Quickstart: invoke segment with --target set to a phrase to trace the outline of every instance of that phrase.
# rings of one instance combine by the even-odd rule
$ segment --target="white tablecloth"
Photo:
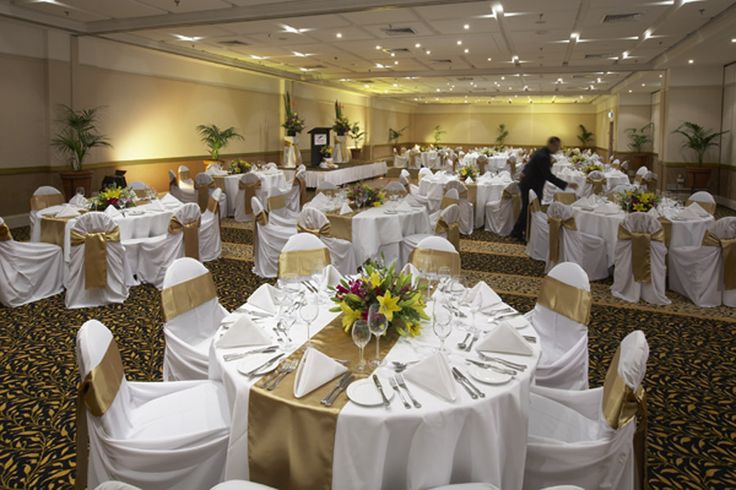
[[[427,234],[432,233],[428,214],[426,208],[414,208],[410,211],[400,211],[395,214],[387,214],[385,206],[378,208],[370,208],[357,214],[353,217],[352,228],[353,244],[356,256],[356,263],[361,264],[370,257],[376,257],[382,250],[387,261],[399,259],[399,245],[405,236],[416,234]]]
[[[338,186],[386,175],[387,171],[387,166],[385,161],[355,165],[348,167],[325,171],[307,170],[305,179],[307,188],[315,188],[322,182],[328,182],[333,183]],[[293,179],[294,174],[294,170],[287,170],[285,173],[289,179]]]
[[[497,354],[512,361],[524,363],[529,367],[509,383],[499,386],[489,386],[473,381],[487,395],[475,401],[458,385],[458,399],[453,403],[444,401],[414,385],[409,386],[422,405],[421,409],[405,409],[396,395],[392,401],[391,409],[361,407],[349,402],[339,413],[335,438],[332,488],[353,490],[389,488],[422,489],[454,482],[484,481],[505,489],[521,489],[526,451],[529,388],[540,352],[534,343],[534,355],[530,357]],[[250,387],[256,380],[250,381],[236,370],[238,361],[224,362],[223,355],[229,352],[240,352],[248,349],[217,349],[213,345],[210,350],[210,378],[223,381],[231,405],[232,421],[226,468],[226,479],[248,479],[248,408]],[[420,338],[410,341],[399,341],[392,349],[385,360],[419,360],[431,354],[439,344],[428,325]],[[451,363],[466,373],[465,355],[454,346],[465,337],[465,330],[456,329],[447,340]],[[297,345],[306,341],[306,327],[298,321],[292,330],[292,338]],[[337,316],[323,307],[314,325],[321,329]],[[274,319],[263,321],[264,330],[269,332]],[[526,335],[535,335],[531,325],[520,331]],[[366,350],[366,355],[371,356],[373,343]]]
[[[574,192],[580,197],[584,190],[587,176],[585,173],[568,166],[559,171],[553,171],[557,177],[569,183],[577,183],[578,189]],[[606,180],[606,192],[608,192],[618,185],[629,184],[630,182],[628,175],[620,171],[614,170],[604,172]],[[559,188],[549,182],[545,182],[543,202],[548,203],[553,201],[554,193],[559,192]]]
[[[289,182],[287,182],[285,173],[281,170],[273,171],[252,171],[254,175],[258,176],[261,182],[261,189],[268,195],[275,194],[288,191],[291,186]],[[214,175],[216,182],[221,178],[224,182],[224,191],[227,197],[227,216],[233,216],[235,211],[236,197],[239,191],[239,182],[244,174],[232,174],[228,175]]]
[[[486,169],[498,171],[505,169],[510,154],[506,153],[498,153],[487,157],[487,162]],[[465,155],[461,161],[461,164],[467,165],[468,164],[472,164],[477,166],[477,159],[481,154],[477,152],[470,152]]]

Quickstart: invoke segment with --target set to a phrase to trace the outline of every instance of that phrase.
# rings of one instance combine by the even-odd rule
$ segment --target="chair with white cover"
[[[315,194],[322,193],[326,195],[333,195],[338,192],[338,186],[331,182],[322,180],[324,181],[319,182],[316,188]]]
[[[63,289],[63,280],[64,262],[62,249],[57,245],[44,243],[22,242],[15,241],[6,223],[0,217],[0,303],[8,307],[15,307],[30,303],[60,293]]]
[[[575,391],[532,386],[530,396],[529,431],[523,489],[535,490],[552,485],[573,484],[586,489],[607,489],[630,490],[641,488],[646,481],[645,455],[646,441],[646,394],[642,385],[646,370],[649,348],[643,332],[637,330],[628,334],[622,341],[609,367],[604,385],[594,389]],[[638,415],[641,423],[636,420]]]
[[[305,278],[310,277],[322,271],[326,266],[331,264],[330,252],[326,245],[315,235],[311,233],[297,233],[289,238],[282,250],[279,256],[278,263],[278,276],[280,281],[298,281]]]
[[[430,236],[421,240],[410,254],[408,263],[412,264],[421,274],[437,274],[443,269],[448,269],[451,275],[456,275],[460,274],[461,268],[461,262],[460,255],[453,244],[448,240],[440,236]]]
[[[697,305],[703,307],[715,307],[723,304],[732,307],[736,307],[736,248],[736,217],[724,217],[709,225],[701,245],[669,248],[668,271],[670,289],[679,293],[688,298]]]
[[[177,170],[177,182],[180,189],[184,191],[193,191],[195,187],[194,185],[194,181],[192,178],[190,170],[186,165],[180,165]]]
[[[164,326],[165,348],[163,370],[164,381],[207,379],[208,373],[210,345],[221,321],[228,313],[219,303],[212,275],[207,268],[195,259],[184,257],[175,260],[168,268],[165,275],[161,295],[162,309],[166,322]],[[195,298],[188,301],[179,301],[180,298]]]
[[[649,169],[645,166],[642,166],[637,169],[634,179],[634,184],[638,186],[641,182],[644,177],[649,173]]]
[[[222,250],[221,231],[220,226],[221,204],[222,202],[221,197],[223,193],[221,189],[215,188],[208,199],[208,204],[201,216],[201,220],[199,228],[199,260],[202,262],[209,262],[220,258]]]
[[[253,220],[253,213],[251,207],[252,196],[263,200],[263,194],[261,191],[261,182],[258,176],[254,173],[248,172],[241,177],[239,181],[239,190],[236,197],[235,204],[234,219],[238,222],[244,222]]]
[[[672,303],[665,295],[666,270],[665,259],[667,252],[663,227],[659,220],[655,217],[646,213],[637,212],[629,214],[619,226],[618,239],[615,250],[614,263],[614,278],[611,291],[614,296],[628,302],[637,302],[641,299],[651,304],[664,305]]]
[[[271,194],[265,198],[264,202],[266,209],[269,213],[271,222],[285,226],[295,226],[299,218],[300,214],[300,210],[294,210],[288,207],[289,192],[283,193]]]
[[[588,172],[582,191],[582,196],[601,195],[605,195],[607,188],[607,181],[603,172],[598,170]]]
[[[458,205],[460,201],[459,196],[457,189],[450,189],[446,191],[437,204],[437,210],[430,214],[429,218],[430,224],[433,229],[435,228],[443,209],[453,204]]]
[[[527,224],[526,237],[527,241],[526,252],[530,257],[536,260],[545,261],[548,255],[549,229],[548,221],[546,213],[542,209],[539,200],[536,194],[533,190],[529,190],[529,200],[527,216]]]
[[[124,247],[120,242],[118,225],[103,212],[89,212],[76,219],[71,229],[71,245],[70,256],[64,276],[64,284],[66,289],[65,304],[67,308],[77,308],[99,306],[114,303],[123,303],[128,296],[131,272],[127,260]]]
[[[508,236],[512,231],[521,210],[521,196],[519,187],[517,183],[513,182],[504,187],[500,201],[488,201],[485,208],[485,229],[501,236]]]
[[[458,252],[460,249],[460,241],[459,226],[460,210],[458,204],[452,204],[440,211],[440,215],[434,229],[435,235],[427,234],[416,234],[405,236],[400,245],[400,261],[401,265],[408,263],[410,256],[412,252],[424,238],[434,236],[440,236],[447,239],[451,242]]]
[[[64,195],[57,189],[51,186],[41,186],[35,190],[30,200],[30,209],[29,216],[31,231],[31,242],[39,242],[41,237],[41,227],[38,212],[48,207],[64,204],[65,200]]]
[[[527,314],[527,318],[539,336],[539,341],[542,351],[535,376],[535,383],[541,386],[573,390],[588,389],[588,325],[590,316],[591,300],[590,286],[587,274],[579,265],[569,262],[563,262],[552,268],[542,282],[542,287],[533,310]]]
[[[330,222],[326,215],[320,210],[311,206],[307,206],[300,213],[297,229],[298,233],[309,233],[314,235],[326,245],[329,250],[332,265],[343,275],[354,274],[357,269],[357,265],[353,243],[349,240],[330,236]]]
[[[647,172],[641,179],[639,186],[640,188],[649,192],[657,192],[658,176],[653,172]]]
[[[411,183],[411,176],[410,172],[406,169],[402,169],[399,176],[399,181],[404,187],[408,192],[409,188],[409,187]]]
[[[139,249],[139,261],[137,275],[139,280],[160,288],[163,283],[164,276],[167,268],[172,264],[175,259],[185,256],[199,260],[201,217],[199,206],[195,203],[187,203],[176,210],[170,221],[167,234],[141,243]]]
[[[446,192],[453,189],[458,191],[458,203],[460,211],[460,218],[459,222],[460,232],[465,235],[469,235],[472,234],[475,228],[475,204],[469,198],[469,192],[468,188],[464,183],[457,180],[450,180],[445,187]],[[442,203],[440,207],[442,208]]]
[[[272,487],[258,483],[242,480],[229,480],[218,484],[209,490],[277,490]]]
[[[418,181],[420,182],[425,178],[430,178],[434,175],[431,169],[424,167],[418,170]]]
[[[194,185],[198,203],[200,207],[200,211],[204,214],[208,206],[210,198],[218,188],[215,185],[214,178],[209,174],[205,172],[197,174],[194,180]],[[219,208],[227,211],[227,197],[221,188],[218,197]]]
[[[298,213],[307,201],[306,174],[306,168],[304,164],[300,164],[296,169],[291,189],[287,192],[286,203],[286,207],[290,210]]]
[[[548,231],[549,242],[546,263],[546,271],[550,270],[557,264],[563,262],[574,262],[583,268],[590,280],[600,280],[608,277],[607,248],[605,240],[597,236],[588,234],[577,230],[574,214],[571,206],[558,202],[552,202],[547,209]]]
[[[405,187],[400,181],[394,181],[387,184],[383,187],[382,191],[388,196],[394,195],[402,197],[406,195],[407,191]]]
[[[197,196],[194,190],[193,184],[191,189],[183,189],[180,185],[176,174],[171,170],[168,171],[169,183],[169,193],[173,196],[180,201],[184,203],[197,203]]]
[[[296,222],[290,226],[281,225],[273,221],[271,216],[258,198],[254,196],[251,201],[251,206],[255,217],[254,242],[253,249],[254,265],[253,272],[260,277],[272,278],[277,277],[279,256],[288,239],[297,233]]]
[[[696,203],[705,210],[712,215],[714,215],[717,207],[717,204],[713,195],[706,191],[699,191],[692,194],[686,201],[685,205],[686,207],[693,203]]]
[[[76,352],[81,382],[77,421],[77,488],[94,488],[103,481],[118,480],[148,490],[210,488],[223,479],[231,419],[225,388],[219,383],[208,380],[169,382],[127,382],[119,350],[111,332],[98,320],[89,320],[77,332]],[[89,455],[87,459],[87,431],[89,435]]]

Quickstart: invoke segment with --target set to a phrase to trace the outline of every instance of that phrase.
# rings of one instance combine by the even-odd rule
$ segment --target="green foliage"
[[[352,126],[349,133],[351,138],[354,142],[356,148],[360,148],[360,143],[364,138],[366,133],[360,129],[359,123],[355,122]]]
[[[289,135],[294,135],[300,133],[304,128],[304,120],[300,118],[297,111],[295,111],[293,106],[290,93],[286,92],[283,97],[286,120],[282,125]]]
[[[406,126],[398,130],[392,129],[394,128],[389,128],[389,134],[388,138],[389,142],[394,143],[398,142],[399,138],[400,139],[407,127]]]
[[[506,125],[503,123],[498,126],[496,141],[496,145],[502,147],[506,146],[505,145],[505,141],[509,134],[509,132],[507,129]]]
[[[440,125],[435,126],[433,133],[434,142],[435,146],[439,144],[443,135],[447,132],[441,129]]]
[[[81,170],[84,159],[91,148],[112,146],[107,137],[99,133],[96,125],[99,108],[84,109],[77,111],[64,104],[61,108],[62,115],[57,121],[64,125],[59,132],[52,138],[51,144],[60,151],[68,156],[73,170],[77,171]]]
[[[213,160],[218,160],[220,152],[229,142],[231,140],[235,138],[242,140],[244,139],[241,135],[237,133],[234,127],[230,127],[225,129],[221,129],[217,126],[213,124],[211,125],[198,125],[196,129],[199,133],[202,141],[207,147]]]
[[[693,122],[683,122],[677,129],[673,131],[673,134],[682,134],[686,139],[682,146],[683,148],[687,148],[695,151],[698,159],[698,164],[702,164],[705,152],[711,147],[717,147],[720,143],[715,140],[729,131],[723,131],[717,132],[703,127]]]
[[[338,135],[344,135],[351,130],[351,125],[349,121],[345,115],[344,116],[342,105],[336,100],[334,105],[335,109],[335,121],[332,128]]]
[[[583,147],[590,147],[593,140],[594,132],[588,131],[584,125],[580,124],[579,127],[580,132],[577,136],[580,142]]]
[[[629,128],[625,130],[625,132],[630,140],[628,145],[631,150],[637,152],[642,152],[644,147],[649,144],[652,140],[651,134],[650,134],[654,127],[654,123],[650,123],[638,129],[636,128]]]

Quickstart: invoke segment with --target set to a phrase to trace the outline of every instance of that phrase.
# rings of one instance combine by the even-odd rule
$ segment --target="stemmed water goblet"
[[[362,373],[366,371],[366,364],[364,352],[365,346],[369,343],[371,336],[371,332],[366,321],[362,320],[358,320],[353,323],[351,334],[354,344],[359,348],[360,356],[358,365],[356,369],[357,372]]]
[[[380,312],[380,307],[378,304],[374,304],[369,307],[367,319],[368,326],[370,331],[376,338],[376,355],[372,365],[376,367],[381,366],[380,349],[380,337],[386,333],[388,325],[388,321],[385,315]]]
[[[446,353],[445,342],[452,330],[451,326],[452,314],[449,308],[448,299],[444,294],[437,294],[434,299],[432,313],[432,323],[433,331],[440,341],[440,345],[439,352]]]
[[[319,302],[317,294],[308,293],[304,293],[303,300],[299,310],[299,314],[301,318],[305,323],[307,328],[306,332],[307,338],[306,345],[311,346],[311,338],[310,325],[315,321],[319,314]]]

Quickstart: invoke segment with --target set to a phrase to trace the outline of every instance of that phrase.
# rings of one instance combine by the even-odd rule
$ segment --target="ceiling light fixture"
[[[466,30],[469,30],[470,29],[470,25],[468,24],[464,24],[463,28]]]
[[[375,48],[376,50],[380,50],[383,48],[379,45],[376,45]]]
[[[384,65],[380,63],[376,63],[376,67],[379,68],[385,68],[385,66]]]
[[[415,46],[415,48],[421,48],[421,43],[416,43]]]
[[[431,55],[431,51],[429,50],[427,50],[425,51],[426,55]]]
[[[651,38],[652,36],[652,31],[649,29],[647,29],[644,33],[644,38],[645,40]]]
[[[642,87],[646,87],[646,83],[642,83],[641,85]]]
[[[396,59],[393,63],[395,64],[393,65],[398,65],[399,63],[398,59],[397,61]]]
[[[486,59],[488,60],[486,61],[491,62],[492,60],[492,58],[490,57]]]
[[[467,48],[465,48],[464,51],[465,54],[468,54],[469,53],[469,49]]]
[[[580,39],[580,34],[576,32],[572,32],[574,33],[571,33],[570,37],[574,42],[578,42]]]
[[[492,6],[492,10],[495,16],[496,15],[497,16],[504,13],[504,10],[502,4],[499,2]]]
[[[283,30],[282,32],[290,33],[295,34],[301,34],[301,33],[309,31],[311,29],[300,28],[296,28],[292,26],[285,24],[281,24],[281,26]]]
[[[689,59],[688,62],[688,64],[693,64],[694,62],[694,60],[693,59]]]
[[[268,58],[264,56],[252,55],[250,57],[255,60],[264,60]]]
[[[630,89],[629,88],[628,93],[632,93],[633,91],[634,90]]]
[[[457,45],[461,45],[463,44],[462,40],[457,40]]]
[[[297,51],[293,51],[293,55],[297,57],[306,57],[311,55],[307,53],[302,53]]]
[[[629,57],[629,53],[628,51],[624,51],[622,54],[623,59],[627,59]]]
[[[395,57],[396,56],[394,52],[391,52],[390,55],[391,57]]]
[[[338,39],[342,38],[342,33],[338,32],[337,34],[336,32],[336,36]]]
[[[174,34],[174,38],[175,36],[179,41],[190,42],[196,42],[201,40],[204,39],[204,36],[189,36],[177,34]]]

